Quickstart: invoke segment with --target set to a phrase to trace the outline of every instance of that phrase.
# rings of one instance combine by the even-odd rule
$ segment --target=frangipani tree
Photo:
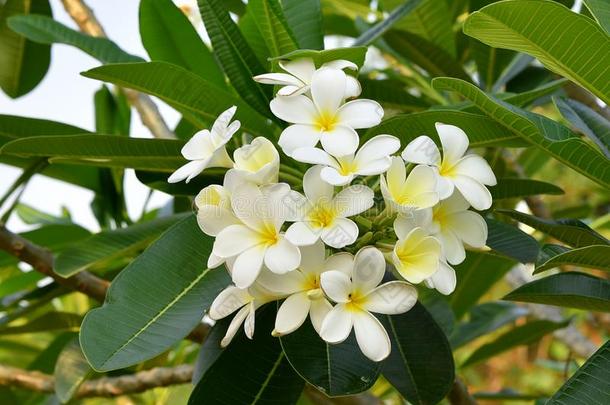
[[[610,247],[608,237],[610,56],[609,7],[603,1],[585,0],[585,7],[552,0],[388,0],[373,2],[354,0],[198,0],[198,10],[187,10],[195,23],[169,0],[140,0],[139,24],[147,59],[124,52],[107,37],[90,9],[79,0],[61,1],[81,32],[54,21],[47,1],[7,0],[0,10],[0,87],[12,99],[30,92],[45,77],[51,44],[71,44],[97,59],[101,65],[81,74],[104,83],[95,97],[96,125],[94,133],[63,123],[9,115],[0,116],[0,162],[24,169],[2,198],[4,222],[15,214],[39,227],[22,235],[0,227],[1,335],[41,334],[44,346],[0,338],[0,397],[3,403],[40,403],[53,395],[63,402],[141,393],[138,400],[157,403],[162,387],[170,386],[162,402],[218,404],[401,403],[473,403],[478,399],[548,399],[549,403],[610,403],[608,323],[605,314],[610,311]],[[19,204],[19,191],[37,173],[90,189],[96,194],[92,208],[102,231],[95,234],[70,222]],[[173,197],[167,207],[132,218],[127,214],[123,180],[124,169],[135,169],[139,182]],[[149,96],[154,96],[181,114],[179,125],[170,130]],[[134,107],[155,139],[130,137],[130,105]],[[501,386],[491,381],[481,364],[502,375]],[[524,369],[521,381],[497,363]],[[517,346],[530,347],[528,359],[520,357]],[[210,42],[202,40],[196,28],[204,28]],[[21,261],[34,269],[25,273]]]

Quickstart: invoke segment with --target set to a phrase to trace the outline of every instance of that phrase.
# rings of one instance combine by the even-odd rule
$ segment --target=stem
[[[6,192],[0,199],[0,206],[1,208],[11,195],[22,185],[28,182],[33,175],[45,168],[48,164],[46,158],[41,158],[32,163],[31,165],[25,168],[21,174],[13,183]]]
[[[298,186],[302,184],[302,177],[298,177],[292,174],[287,173],[280,170],[279,175],[279,179],[287,182],[293,185]]]
[[[286,173],[289,173],[298,177],[302,178],[304,174],[303,172],[298,169],[295,168],[285,164],[280,164],[280,170],[281,170]]]

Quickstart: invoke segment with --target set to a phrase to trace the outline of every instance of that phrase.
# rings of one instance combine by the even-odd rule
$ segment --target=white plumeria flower
[[[344,156],[354,153],[358,147],[359,139],[356,129],[373,127],[379,124],[384,114],[383,109],[380,104],[372,100],[363,99],[353,100],[345,103],[346,74],[341,70],[324,68],[316,71],[312,77],[311,91],[312,99],[302,95],[287,97],[275,97],[270,104],[271,111],[279,118],[293,124],[283,131],[278,142],[284,153],[290,156],[297,149],[303,147],[314,147],[320,141],[324,150],[335,157]]]
[[[326,166],[321,171],[321,178],[332,185],[339,186],[349,184],[355,176],[364,176],[377,175],[383,173],[388,170],[392,161],[390,156],[400,148],[400,141],[396,137],[389,135],[378,135],[367,141],[355,154],[351,154],[340,157],[334,157],[319,148],[309,147],[296,149],[293,153],[292,158],[301,162]]]
[[[340,248],[354,243],[358,236],[358,228],[355,222],[347,218],[365,211],[374,205],[374,193],[369,187],[362,185],[353,185],[342,190],[334,196],[334,187],[321,179],[320,174],[323,166],[313,166],[304,174],[303,185],[305,196],[293,191],[284,201],[288,210],[293,213],[295,221],[286,231],[286,238],[294,244],[299,245],[311,245],[321,238],[326,245],[336,248]]]
[[[252,79],[260,83],[283,86],[276,92],[280,96],[292,96],[302,94],[309,92],[313,76],[316,70],[313,59],[309,58],[300,58],[292,61],[283,61],[279,62],[280,67],[287,73],[269,73],[256,76]],[[361,87],[358,81],[352,76],[346,75],[345,98],[356,97],[361,94]],[[356,71],[359,67],[352,62],[345,60],[335,60],[323,64],[320,68],[331,68],[340,70],[347,69]]]
[[[259,185],[277,183],[278,179],[280,161],[278,152],[272,142],[265,138],[261,137],[257,137],[249,144],[236,149],[234,153],[234,158],[235,162],[228,175],[234,175],[243,180],[252,182]]]
[[[437,177],[433,169],[427,166],[421,165],[416,166],[407,176],[405,162],[399,157],[392,157],[390,166],[385,176],[382,175],[380,181],[380,187],[383,197],[390,212],[408,212],[415,209],[419,209],[431,207],[438,203],[439,199],[436,181]]]
[[[183,147],[181,151],[184,158],[190,161],[175,171],[167,180],[170,183],[175,183],[186,179],[187,183],[205,169],[211,167],[224,167],[229,168],[234,165],[228,154],[225,145],[240,127],[240,121],[231,121],[236,111],[236,106],[233,106],[220,114],[214,123],[211,130],[205,129],[196,133]]]
[[[234,214],[242,223],[227,226],[218,233],[213,246],[211,257],[225,259],[235,257],[231,270],[232,280],[238,288],[248,288],[256,279],[264,264],[268,269],[276,273],[284,273],[296,269],[300,262],[301,258],[299,249],[279,231],[288,217],[283,201],[290,190],[288,185],[283,183],[258,187],[252,183],[246,182],[239,185],[231,196],[231,204]],[[208,266],[212,268],[218,261],[212,263],[208,262]]]
[[[220,320],[239,310],[232,320],[225,335],[221,341],[221,347],[226,347],[231,341],[237,332],[243,322],[246,336],[250,339],[253,337],[255,325],[255,313],[256,309],[269,302],[282,298],[266,290],[258,284],[253,284],[250,288],[242,289],[235,286],[230,286],[222,290],[212,303],[208,315],[214,320]]]
[[[446,199],[452,195],[455,187],[461,193],[471,206],[478,210],[484,210],[491,207],[492,199],[490,192],[485,186],[493,186],[497,184],[496,178],[488,163],[481,157],[475,154],[465,154],[469,145],[469,140],[465,132],[456,126],[437,123],[435,125],[441,142],[443,151],[442,158],[438,148],[432,139],[426,136],[421,136],[410,142],[402,153],[402,157],[409,162],[430,165],[436,167],[439,181],[438,188],[440,199]]]
[[[370,359],[374,361],[381,361],[389,355],[391,348],[390,340],[386,331],[380,322],[371,312],[390,315],[405,313],[412,308],[417,299],[417,291],[414,287],[403,281],[392,281],[379,285],[383,278],[385,271],[385,260],[382,253],[377,248],[369,246],[362,249],[355,256],[353,269],[351,277],[340,271],[329,271],[322,273],[321,282],[324,291],[337,305],[331,310],[323,321],[320,334],[323,339],[330,343],[339,343],[344,341],[349,335],[353,327],[358,344],[363,353]]]
[[[394,247],[392,254],[392,261],[399,274],[406,280],[415,284],[420,283],[430,277],[438,271],[440,265],[441,249],[439,241],[435,238],[428,235],[424,229],[418,227],[413,229],[406,234],[402,234],[401,229],[395,229],[398,239]]]
[[[280,295],[288,296],[279,308],[276,318],[273,336],[280,336],[288,334],[299,328],[305,321],[308,315],[315,330],[320,333],[322,322],[332,307],[321,290],[320,277],[327,270],[337,270],[350,274],[353,263],[353,256],[346,252],[337,253],[325,259],[325,248],[323,242],[319,241],[312,245],[301,247],[301,264],[297,270],[281,275],[263,271],[256,282],[269,290]]]

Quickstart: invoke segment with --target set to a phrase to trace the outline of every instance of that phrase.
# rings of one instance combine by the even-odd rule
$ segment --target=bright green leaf
[[[596,20],[601,27],[610,35],[610,4],[605,0],[584,0],[584,3],[593,15]]]
[[[322,50],[324,47],[324,41],[322,21],[322,16],[320,0],[282,0],[282,5],[285,17],[289,26],[295,37],[300,48],[305,49]]]
[[[311,50],[297,50],[271,59],[272,61],[281,60],[293,60],[301,58],[312,58],[316,67],[318,67],[327,62],[341,59],[351,61],[360,67],[364,64],[367,48],[360,46],[361,47],[339,48],[321,51]]]
[[[250,0],[247,6],[247,10],[257,27],[272,57],[276,57],[296,50],[298,46],[285,18],[279,0]]]

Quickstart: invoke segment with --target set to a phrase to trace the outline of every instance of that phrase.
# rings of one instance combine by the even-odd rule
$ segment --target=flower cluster
[[[198,132],[182,149],[183,156],[190,161],[171,175],[168,182],[188,181],[208,167],[227,167],[223,185],[208,185],[195,198],[198,222],[203,232],[216,238],[207,265],[212,269],[224,264],[234,283],[221,292],[211,305],[209,316],[216,320],[235,314],[222,343],[226,347],[243,323],[247,337],[253,337],[256,309],[270,301],[284,300],[278,309],[273,336],[281,336],[294,332],[309,318],[320,337],[331,344],[343,342],[353,330],[362,352],[373,361],[381,361],[391,353],[387,331],[372,313],[393,315],[407,312],[417,301],[416,284],[421,283],[449,295],[456,287],[454,266],[465,259],[465,247],[484,248],[487,237],[486,223],[479,214],[469,209],[484,210],[492,205],[491,195],[486,187],[496,183],[495,176],[486,161],[478,155],[466,153],[470,142],[462,130],[452,125],[436,124],[442,152],[430,137],[420,136],[409,143],[399,157],[400,140],[392,135],[378,135],[361,144],[357,130],[377,126],[385,113],[374,100],[358,99],[361,89],[357,80],[348,73],[358,68],[351,62],[338,59],[316,68],[312,59],[300,59],[280,64],[285,73],[271,73],[254,77],[257,82],[281,86],[269,106],[276,116],[289,123],[280,136],[278,144],[286,157],[311,166],[302,175],[302,184],[292,186],[281,181],[280,156],[274,144],[266,138],[259,137],[235,150],[231,160],[225,146],[241,125],[232,119],[237,109],[233,106],[220,115],[211,129]],[[399,280],[384,282],[387,262],[391,263]],[[378,189],[384,199],[375,204],[375,193]],[[358,176],[363,181],[352,184]]]

